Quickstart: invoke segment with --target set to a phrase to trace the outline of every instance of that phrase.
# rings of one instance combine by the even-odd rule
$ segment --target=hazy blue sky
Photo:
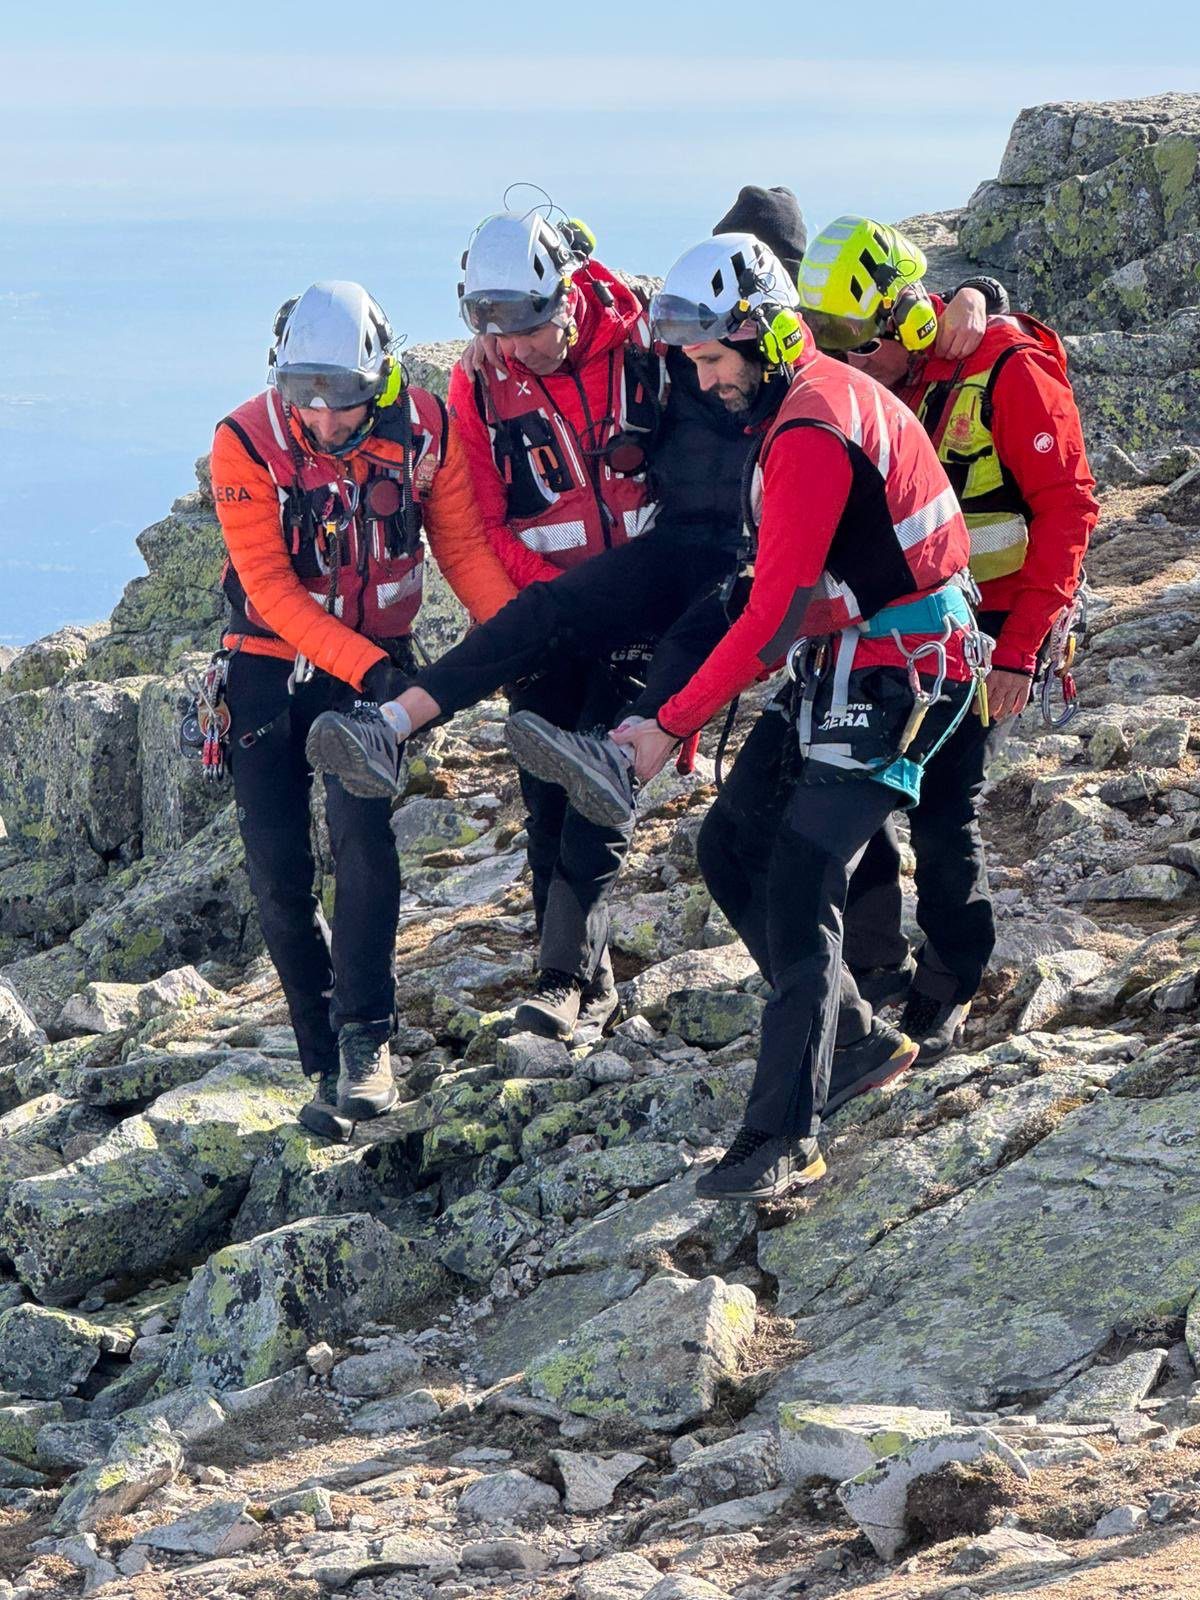
[[[1044,100],[1118,98],[1200,86],[1200,47],[1193,9],[1171,0],[1135,12],[1103,2],[1075,11],[1018,1],[919,7],[640,5],[621,0],[575,7],[468,3],[450,7],[211,0],[200,6],[60,0],[54,7],[6,7],[0,56],[4,86],[0,163],[0,642],[35,636],[59,621],[104,614],[138,564],[131,537],[189,485],[189,460],[207,448],[214,420],[260,385],[271,317],[280,300],[318,276],[362,279],[414,340],[455,335],[457,259],[471,229],[515,178],[534,180],[597,231],[601,259],[658,272],[720,216],[743,182],[788,183],[799,194],[811,228],[848,209],[892,218],[962,204],[980,179],[994,174],[1018,109]]]

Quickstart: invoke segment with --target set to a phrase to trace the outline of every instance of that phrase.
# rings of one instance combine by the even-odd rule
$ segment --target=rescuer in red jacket
[[[312,729],[331,708],[354,709],[354,726],[379,729],[378,707],[406,683],[410,631],[421,600],[425,538],[462,603],[481,620],[497,611],[515,592],[483,536],[466,466],[436,396],[406,384],[383,310],[359,284],[335,281],[315,284],[280,311],[267,387],[217,424],[212,453],[213,497],[229,554],[223,585],[233,613],[225,637],[231,769],[247,868],[267,948],[279,974],[304,1071],[316,1081],[314,1098],[299,1114],[311,1132],[348,1140],[356,1122],[385,1113],[396,1099],[387,1043],[394,1029],[394,948],[401,885],[388,799],[363,797],[352,776],[326,782],[326,819],[337,872],[331,939],[315,896],[310,814]]]
[[[923,942],[915,963],[901,929],[900,850],[891,822],[871,841],[851,883],[844,950],[865,995],[877,1002],[907,999],[901,1027],[920,1043],[922,1060],[936,1060],[960,1040],[967,1014],[995,944],[995,927],[976,808],[988,761],[1028,701],[1041,649],[1055,621],[1074,598],[1098,508],[1062,344],[1055,333],[1028,315],[992,316],[979,347],[957,359],[905,350],[878,296],[855,319],[839,315],[839,277],[861,272],[863,230],[880,230],[867,218],[843,218],[814,241],[798,286],[818,339],[850,351],[848,361],[896,391],[922,421],[958,497],[971,537],[971,572],[980,589],[979,625],[995,642],[987,684],[990,724],[969,716],[931,764],[921,800],[909,813]]]
[[[761,714],[701,830],[697,851],[705,882],[771,983],[756,1070],[741,1130],[717,1166],[698,1180],[697,1192],[719,1198],[766,1198],[820,1176],[825,1167],[815,1137],[829,1081],[839,1000],[841,919],[851,864],[894,807],[916,800],[923,764],[966,712],[974,672],[976,632],[962,589],[953,581],[968,561],[968,530],[928,438],[898,401],[866,376],[818,352],[795,310],[797,294],[777,260],[752,236],[729,234],[697,245],[675,264],[650,309],[655,337],[683,347],[707,388],[738,404],[744,375],[738,340],[754,339],[770,363],[791,369],[791,385],[762,434],[747,510],[756,537],[752,581],[742,614],[684,687],[624,738],[643,773],[658,770],[670,749],[748,685],[786,663],[789,685]],[[917,1054],[911,1040],[876,1022],[856,1066],[885,1082]]]
[[[517,588],[556,579],[564,572],[637,537],[654,517],[648,479],[648,447],[658,426],[664,387],[664,364],[651,352],[646,310],[634,294],[591,255],[592,240],[580,224],[554,226],[535,211],[521,217],[506,212],[483,221],[466,251],[460,301],[464,319],[475,334],[496,335],[503,366],[487,365],[473,376],[456,367],[449,391],[450,410],[491,546]],[[578,1027],[599,1031],[618,1004],[608,947],[608,892],[627,851],[632,826],[598,827],[571,810],[561,789],[521,772],[534,903],[540,937],[536,991],[515,1013],[519,1025],[567,1039]],[[606,728],[627,699],[640,662],[575,656],[564,650],[549,670],[511,686],[511,705],[536,711],[561,727]]]

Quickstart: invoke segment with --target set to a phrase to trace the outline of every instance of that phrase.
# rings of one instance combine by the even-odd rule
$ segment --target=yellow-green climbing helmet
[[[848,215],[838,218],[807,244],[797,281],[801,304],[817,345],[825,350],[851,350],[875,337],[903,297],[904,318],[898,318],[897,332],[906,348],[922,349],[936,337],[936,319],[921,282],[928,263],[921,250],[894,228],[862,216]]]

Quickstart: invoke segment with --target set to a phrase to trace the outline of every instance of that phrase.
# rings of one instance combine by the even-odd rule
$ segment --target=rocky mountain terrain
[[[994,772],[985,805],[1002,939],[963,1052],[847,1106],[827,1127],[828,1178],[802,1197],[759,1209],[696,1200],[692,1181],[735,1126],[752,1062],[762,983],[698,880],[693,841],[712,792],[712,764],[652,784],[614,915],[626,1020],[601,1044],[573,1049],[514,1033],[510,1008],[532,967],[520,800],[494,701],[425,741],[393,823],[408,886],[396,951],[404,1022],[392,1050],[403,1103],[344,1147],[324,1144],[293,1121],[306,1092],[274,973],[262,955],[228,793],[175,750],[185,671],[202,663],[219,629],[219,542],[206,478],[138,541],[147,565],[105,625],[62,630],[16,654],[0,679],[0,1455],[0,1595],[408,1600],[496,1594],[552,1600],[931,1600],[1019,1594],[1184,1596],[1200,1553],[1200,456],[1197,404],[1200,96],[1117,105],[1040,107],[1019,117],[999,174],[962,211],[916,221],[937,268],[982,261],[1065,328],[1106,493],[1089,569],[1094,596],[1078,718],[1058,732],[1027,713]],[[459,624],[441,590],[421,625],[436,650]],[[443,384],[453,347],[424,348],[418,377]]]

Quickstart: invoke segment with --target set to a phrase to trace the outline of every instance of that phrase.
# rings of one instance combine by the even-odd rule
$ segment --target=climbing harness
[[[1079,587],[1071,603],[1060,611],[1050,632],[1041,686],[1040,704],[1043,721],[1048,728],[1061,729],[1071,721],[1078,709],[1078,694],[1073,671],[1078,649],[1086,640],[1088,621],[1088,588],[1085,574],[1081,574]],[[1062,709],[1055,711],[1055,685]]]
[[[841,635],[799,639],[788,652],[784,669],[793,686],[791,704],[801,757],[865,776],[896,789],[914,802],[919,796],[922,771],[959,726],[977,696],[986,712],[985,678],[990,660],[990,639],[980,633],[960,584],[948,583],[935,593],[886,607],[869,620],[843,630]],[[860,639],[890,637],[903,659],[912,704],[898,733],[878,755],[863,756],[863,737],[880,745],[879,733],[870,733],[871,710],[851,701],[851,674]],[[946,691],[949,641],[957,634],[962,637],[965,658],[975,685],[973,694],[965,694],[932,745],[915,756],[909,754],[932,707],[951,698]],[[845,729],[844,739],[815,739],[817,698],[832,674],[831,695],[827,705],[822,699],[821,733]],[[931,686],[926,689],[920,670],[922,662],[933,667]],[[920,640],[910,651],[904,637],[918,635]]]

